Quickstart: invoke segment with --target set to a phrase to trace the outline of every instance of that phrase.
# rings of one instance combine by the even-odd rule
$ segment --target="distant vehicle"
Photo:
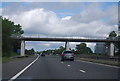
[[[45,56],[44,52],[43,54],[42,52],[41,56]]]
[[[74,53],[70,50],[64,50],[61,55],[61,61],[68,60],[74,61]]]

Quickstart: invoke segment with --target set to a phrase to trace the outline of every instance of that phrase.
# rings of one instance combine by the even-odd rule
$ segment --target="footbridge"
[[[69,47],[69,42],[94,42],[92,43],[101,42],[105,42],[110,43],[110,47],[109,45],[110,49],[110,56],[114,56],[114,43],[120,43],[120,39],[89,39],[77,38],[73,37],[75,38],[67,37],[62,37],[64,38],[60,37],[14,37],[14,39],[19,40],[21,40],[21,56],[25,56],[25,41],[48,41],[61,42],[65,42],[65,46],[67,50]]]

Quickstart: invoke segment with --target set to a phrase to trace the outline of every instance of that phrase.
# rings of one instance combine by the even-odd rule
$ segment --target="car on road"
[[[43,54],[42,52],[41,56],[45,56],[44,52]]]
[[[74,61],[74,53],[70,50],[64,50],[61,55],[61,61],[67,60]]]

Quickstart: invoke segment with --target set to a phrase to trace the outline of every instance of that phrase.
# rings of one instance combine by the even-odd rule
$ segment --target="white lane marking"
[[[21,71],[11,78],[9,78],[11,79],[7,81],[13,81],[14,80],[19,76],[26,70],[34,63],[37,61],[40,56],[39,55],[36,59],[27,66],[22,70]]]
[[[87,71],[81,70],[79,70],[80,72],[85,73]]]
[[[63,64],[65,62],[60,62]]]
[[[67,65],[69,67],[72,65]]]
[[[75,61],[83,62],[87,63],[100,65],[110,67],[116,68],[120,68],[120,67],[110,65],[97,63],[91,62],[81,60],[77,60]]]

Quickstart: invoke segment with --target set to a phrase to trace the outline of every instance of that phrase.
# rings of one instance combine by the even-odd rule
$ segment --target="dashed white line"
[[[87,71],[81,70],[79,70],[80,72],[85,73]]]
[[[63,64],[65,62],[60,62]]]
[[[72,65],[67,65],[69,67]]]
[[[11,78],[9,78],[11,79],[7,81],[13,81],[14,80],[19,76],[26,70],[34,63],[38,60],[39,56],[37,58],[27,66],[22,70],[14,76]]]

